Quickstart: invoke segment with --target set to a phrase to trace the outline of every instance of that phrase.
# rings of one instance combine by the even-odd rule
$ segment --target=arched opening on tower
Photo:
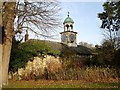
[[[70,25],[71,29],[72,31],[73,29],[73,25]]]
[[[66,28],[67,26],[67,31],[69,31],[69,25],[67,23]]]

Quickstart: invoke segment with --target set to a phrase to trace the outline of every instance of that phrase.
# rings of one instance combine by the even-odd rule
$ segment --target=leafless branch
[[[61,26],[60,18],[58,12],[59,12],[61,8],[59,7],[59,3],[56,1],[51,2],[48,0],[48,2],[44,2],[44,0],[41,2],[30,2],[26,0],[25,1],[27,2],[18,2],[17,8],[16,12],[18,17],[16,21],[17,25],[16,30],[20,28],[23,29],[21,28],[25,27],[29,28],[29,30],[38,35],[40,35],[44,37],[49,37],[47,36],[51,37],[50,36],[51,31],[52,33],[56,31],[56,27],[57,29],[60,25]]]

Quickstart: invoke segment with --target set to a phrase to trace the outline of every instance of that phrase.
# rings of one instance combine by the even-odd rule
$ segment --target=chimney
[[[26,30],[25,38],[25,42],[28,41],[29,37],[28,30]]]

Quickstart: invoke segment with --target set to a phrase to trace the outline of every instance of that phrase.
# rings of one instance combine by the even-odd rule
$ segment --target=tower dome
[[[69,17],[69,11],[68,13],[68,17],[64,20],[63,24],[68,23],[74,23],[73,19]]]

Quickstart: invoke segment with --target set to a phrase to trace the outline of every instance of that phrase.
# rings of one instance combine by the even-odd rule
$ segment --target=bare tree
[[[37,35],[39,35],[45,37],[50,37],[48,38],[52,37],[51,32],[55,32],[55,29],[59,27],[57,26],[60,26],[61,25],[59,16],[58,12],[59,12],[61,8],[59,6],[58,2],[56,1],[57,2],[53,1],[54,2],[46,1],[44,2],[44,0],[43,1],[43,2],[27,2],[29,1],[25,0],[25,2],[18,2],[17,5],[17,15],[15,16],[17,16],[16,20],[17,18],[15,25],[16,23],[17,27],[15,27],[16,32],[20,32],[21,34],[21,32],[26,30],[27,29],[31,31]]]
[[[4,2],[3,5],[2,12],[3,26],[2,32],[3,30],[2,39],[3,37],[2,47],[1,47],[3,51],[2,56],[2,82],[3,84],[7,84],[8,82],[8,70],[10,57],[10,53],[12,44],[12,39],[17,33],[21,33],[25,30],[27,29],[32,31],[33,32],[38,35],[49,37],[50,36],[50,32],[54,32],[55,28],[57,28],[60,23],[59,24],[58,12],[60,9],[58,5],[58,2],[55,1],[51,2],[52,1],[44,2],[45,1],[41,2],[31,2],[26,1],[22,2],[22,0],[19,0],[19,2]]]

